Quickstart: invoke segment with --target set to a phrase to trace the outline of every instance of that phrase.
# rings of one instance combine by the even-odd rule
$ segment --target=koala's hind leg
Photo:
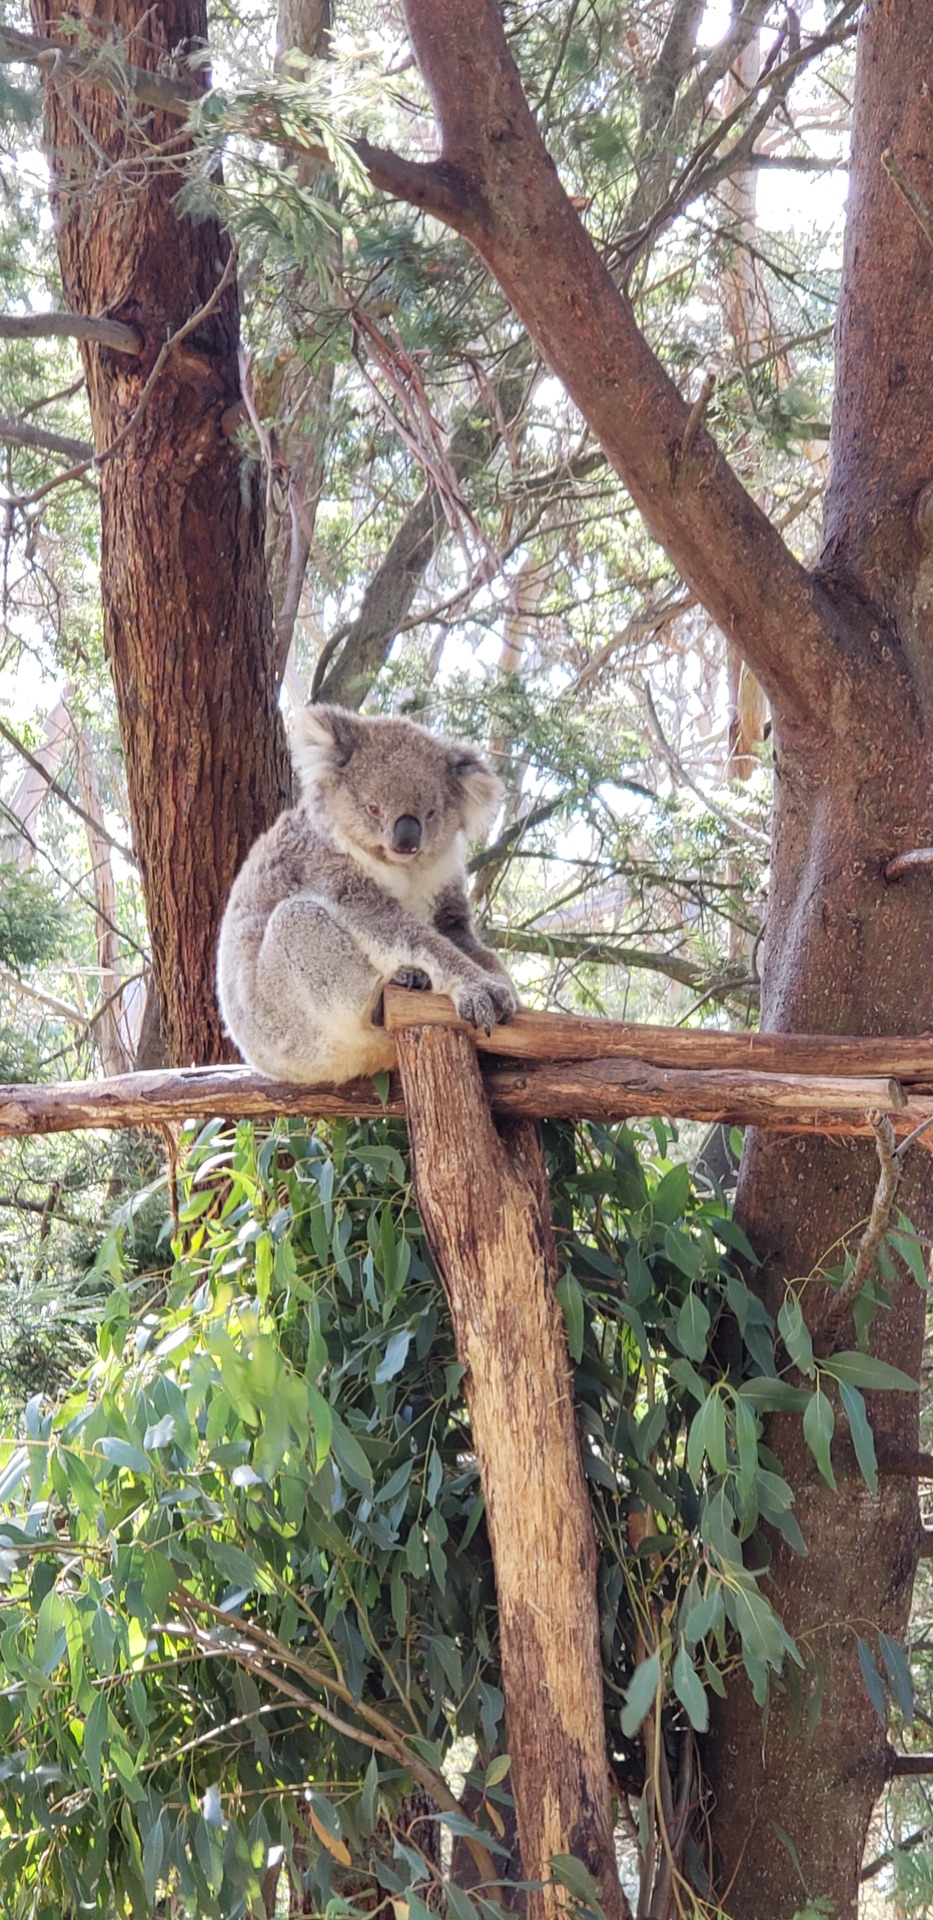
[[[318,899],[295,894],[278,905],[270,916],[257,959],[256,984],[265,1053],[275,1062],[264,1069],[296,1079],[344,1079],[372,1072],[391,1062],[391,1046],[372,1026],[372,1013],[382,982],[352,936]]]

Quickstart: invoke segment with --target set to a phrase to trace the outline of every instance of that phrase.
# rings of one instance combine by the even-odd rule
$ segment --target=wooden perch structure
[[[898,1140],[933,1117],[933,1036],[876,1038],[693,1031],[524,1011],[489,1035],[463,1028],[446,997],[391,988],[386,991],[386,1024],[390,1031],[435,1027],[466,1031],[483,1056],[484,1085],[493,1113],[520,1118],[568,1117],[614,1120],[653,1114],[785,1131],[871,1138],[868,1111],[888,1114]],[[83,1129],[173,1125],[219,1113],[235,1118],[267,1119],[279,1114],[320,1117],[402,1115],[405,1106],[395,1077],[384,1103],[371,1082],[361,1080],[338,1089],[277,1082],[246,1068],[211,1067],[140,1073],[91,1082],[0,1086],[0,1137]],[[933,1130],[922,1141],[933,1150]]]
[[[572,1855],[592,1873],[606,1920],[633,1920],[615,1862],[605,1743],[595,1545],[575,1416],[566,1336],[555,1290],[558,1266],[536,1116],[619,1118],[657,1114],[786,1130],[870,1136],[884,1114],[898,1138],[933,1120],[933,1038],[873,1039],[696,1032],[526,1012],[487,1035],[465,1027],[445,998],[388,988],[385,995],[385,1027],[395,1035],[398,1070],[384,1103],[370,1081],[333,1089],[280,1084],[245,1068],[208,1068],[137,1074],[82,1084],[0,1087],[0,1136],[92,1127],[167,1125],[218,1113],[234,1118],[406,1115],[418,1208],[449,1301],[485,1504],[498,1599],[507,1737],[529,1920],[566,1920],[567,1893],[551,1876],[551,1860]]]

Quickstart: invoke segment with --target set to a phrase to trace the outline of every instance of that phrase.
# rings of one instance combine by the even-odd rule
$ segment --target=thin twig
[[[644,682],[640,689],[650,725],[673,779],[687,786],[715,818],[719,820],[734,840],[752,844],[765,853],[770,851],[770,837],[733,814],[701,789],[688,773],[666,737],[660,721],[648,683]]]
[[[902,1170],[892,1125],[888,1117],[872,1109],[867,1117],[875,1137],[879,1173],[868,1222],[861,1237],[852,1270],[834,1298],[825,1319],[819,1340],[814,1349],[819,1358],[826,1358],[832,1353],[843,1324],[854,1302],[864,1289],[872,1272],[879,1248],[888,1230]]]
[[[78,377],[65,388],[43,395],[23,406],[21,410],[21,417],[24,418],[47,407],[73,398],[83,390],[85,383],[83,371]]]
[[[710,371],[705,375],[699,392],[691,407],[679,445],[674,451],[672,479],[672,486],[676,478],[676,474],[679,467],[687,458],[703,420],[716,385],[716,374]]]
[[[100,820],[95,818],[80,806],[43,766],[41,761],[29,751],[10,727],[0,718],[0,734],[20,755],[29,766],[40,775],[50,791],[111,847],[135,867],[138,863],[137,857],[131,848],[122,843],[109,833]]]
[[[927,240],[933,245],[933,215],[909,179],[890,148],[885,148],[881,154],[881,165],[912,212]]]
[[[23,994],[75,1028],[85,1029],[89,1023],[87,1015],[79,1009],[52,995],[32,986],[21,979],[13,970],[0,965],[0,982],[12,990]]]
[[[918,1124],[899,1144],[897,1151],[898,1156],[901,1160],[910,1146],[933,1125],[933,1119],[928,1119]]]

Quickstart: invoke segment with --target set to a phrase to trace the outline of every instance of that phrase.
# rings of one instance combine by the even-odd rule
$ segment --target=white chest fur
[[[404,863],[378,858],[356,845],[345,843],[344,850],[361,870],[384,892],[389,894],[419,921],[428,924],[432,921],[434,903],[442,890],[453,882],[462,879],[465,860],[465,837],[459,832],[449,847],[434,857],[418,855]]]

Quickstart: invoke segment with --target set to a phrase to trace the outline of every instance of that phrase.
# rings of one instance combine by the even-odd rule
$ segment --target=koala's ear
[[[451,771],[463,797],[463,825],[469,838],[479,838],[488,829],[498,810],[504,794],[504,785],[476,750],[460,743],[453,743],[450,748]]]
[[[324,705],[311,705],[298,709],[294,717],[291,746],[293,764],[304,788],[311,791],[323,778],[345,766],[352,754],[357,738],[359,723],[355,715],[339,707]]]

